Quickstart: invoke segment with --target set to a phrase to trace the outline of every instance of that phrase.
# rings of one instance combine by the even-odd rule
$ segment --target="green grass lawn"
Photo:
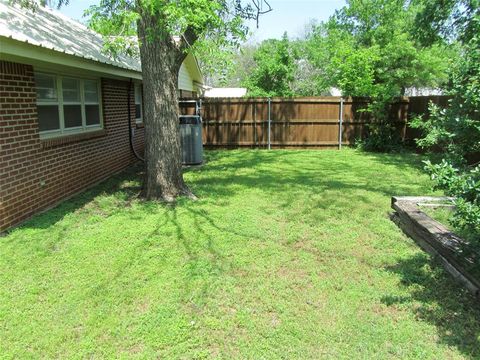
[[[431,193],[429,179],[422,172],[420,158],[415,155],[376,155],[345,151],[248,151],[208,152],[206,166],[188,170],[185,178],[200,199],[195,202],[182,198],[174,207],[137,199],[140,186],[138,168],[127,171],[35,218],[0,239],[0,358],[249,358],[254,359],[385,358],[451,359],[480,357],[480,310],[473,297],[458,286],[389,220],[391,195],[426,195]]]

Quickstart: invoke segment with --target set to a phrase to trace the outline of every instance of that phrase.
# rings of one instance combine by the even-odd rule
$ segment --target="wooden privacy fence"
[[[366,135],[366,124],[371,120],[369,114],[363,111],[369,103],[364,99],[332,97],[314,97],[312,98],[222,98],[202,99],[201,112],[203,123],[203,139],[206,147],[252,147],[267,148],[271,147],[284,148],[290,147],[319,148],[339,148],[343,145],[351,145],[356,140]],[[408,132],[407,123],[411,106],[411,99],[404,97],[394,103],[391,108],[390,117],[399,134],[403,139],[408,138]],[[187,105],[181,105],[181,113],[186,114],[193,114],[193,108]]]

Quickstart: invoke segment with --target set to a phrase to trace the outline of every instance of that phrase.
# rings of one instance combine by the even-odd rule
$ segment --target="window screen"
[[[61,126],[60,121],[57,88],[57,81],[56,76],[44,74],[36,74],[35,78],[37,98],[37,107],[39,126],[39,131],[51,131],[60,130]]]
[[[39,131],[45,131],[60,130],[60,122],[58,105],[39,105],[37,106],[39,125]]]
[[[96,125],[100,124],[100,110],[98,84],[96,81],[88,80],[84,80],[84,91],[85,107],[86,125],[89,126]]]

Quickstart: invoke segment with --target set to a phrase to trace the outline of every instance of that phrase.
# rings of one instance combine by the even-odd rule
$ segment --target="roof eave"
[[[2,49],[0,53],[0,59],[8,60],[13,58],[18,59],[24,59],[25,62],[33,65],[36,63],[42,63],[59,64],[63,66],[85,70],[95,71],[94,72],[112,75],[116,77],[123,77],[128,78],[141,79],[141,70],[134,69],[96,60],[85,56],[80,56],[56,49],[29,43],[29,42],[17,40],[11,37],[0,36],[0,40]]]

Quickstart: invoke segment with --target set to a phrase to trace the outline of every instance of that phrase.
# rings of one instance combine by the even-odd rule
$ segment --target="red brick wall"
[[[66,198],[125,168],[136,160],[129,146],[127,98],[129,82],[107,79],[102,79],[102,92],[104,129],[96,132],[49,140],[41,140],[39,136],[36,103],[36,94],[34,86],[34,74],[32,66],[0,61],[0,232],[21,222],[40,210],[45,209]],[[141,154],[143,149],[143,129],[135,129],[135,147]],[[130,95],[132,126],[134,126],[135,109],[133,91]]]

